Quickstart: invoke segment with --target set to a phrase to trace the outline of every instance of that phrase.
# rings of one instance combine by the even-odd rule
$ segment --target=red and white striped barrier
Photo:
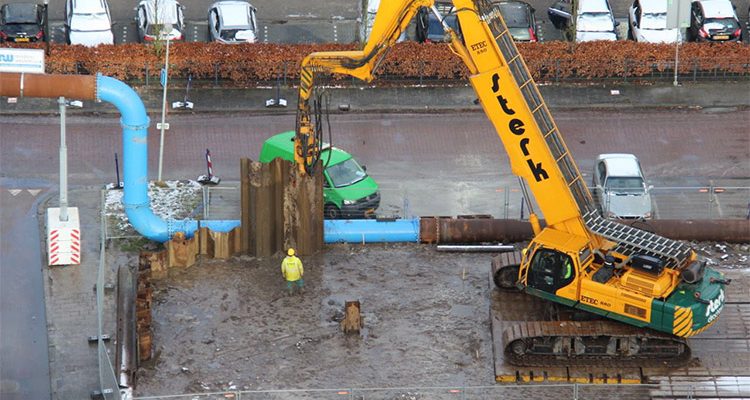
[[[208,175],[202,175],[197,178],[197,181],[202,184],[211,184],[215,185],[220,183],[220,178],[213,175],[213,169],[209,149],[206,149],[206,154],[205,156],[207,165],[207,169]]]
[[[78,209],[74,207],[68,207],[68,221],[59,221],[60,213],[60,208],[49,208],[47,211],[47,226],[48,266],[65,265],[79,265],[81,258],[81,234],[79,224],[79,220]]]

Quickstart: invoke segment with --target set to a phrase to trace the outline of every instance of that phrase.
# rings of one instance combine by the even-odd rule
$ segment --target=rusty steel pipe
[[[725,219],[723,220],[662,220],[640,221],[630,223],[629,225],[661,235],[672,239],[694,241],[719,241],[733,243],[750,243],[750,221],[739,219]]]
[[[478,219],[473,219],[442,217],[421,217],[420,222],[420,242],[425,243],[452,243],[517,242],[529,240],[533,237],[531,226],[527,221],[482,218]],[[630,222],[629,225],[658,234],[662,236],[678,240],[699,241],[718,241],[734,243],[750,243],[750,221],[737,219],[726,220],[658,220]]]
[[[57,98],[61,96],[67,98],[82,100],[96,100],[97,96],[96,89],[96,76],[51,74],[0,73],[0,96],[17,97]]]
[[[530,224],[526,221],[493,219],[489,218],[470,219],[464,218],[436,217],[420,217],[420,242],[425,243],[451,243],[518,242],[530,239],[533,234]]]

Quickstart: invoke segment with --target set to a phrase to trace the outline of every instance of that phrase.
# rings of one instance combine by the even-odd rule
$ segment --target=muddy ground
[[[281,256],[267,259],[244,257],[227,262],[208,260],[185,270],[173,270],[168,278],[155,283],[153,315],[156,361],[138,372],[136,392],[138,396],[211,391],[304,388],[482,385],[494,383],[489,318],[489,254],[440,254],[430,247],[415,245],[341,245],[328,246],[317,256],[304,257],[306,291],[302,296],[287,297],[280,267]],[[339,325],[346,300],[360,300],[364,326],[361,337],[343,335]]]
[[[287,297],[280,271],[281,255],[271,258],[238,257],[227,261],[205,260],[188,269],[173,269],[167,278],[155,282],[153,314],[155,359],[138,370],[136,395],[140,396],[234,390],[311,389],[436,386],[475,386],[495,384],[489,321],[489,254],[440,253],[432,246],[409,244],[385,244],[353,245],[328,245],[316,256],[304,257],[306,291],[302,296]],[[702,254],[712,258],[720,269],[747,268],[748,245],[695,243],[694,247]],[[359,300],[364,318],[362,336],[345,336],[339,326],[346,300]]]

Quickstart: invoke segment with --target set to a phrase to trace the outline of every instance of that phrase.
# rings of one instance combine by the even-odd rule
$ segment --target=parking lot
[[[329,42],[348,43],[356,41],[361,23],[361,13],[367,0],[355,0],[309,1],[293,0],[280,2],[269,0],[255,0],[250,2],[258,9],[259,41],[274,43],[325,43]],[[109,2],[112,15],[115,43],[137,42],[137,31],[134,21],[136,0]],[[185,32],[187,41],[195,42],[206,41],[208,37],[207,20],[207,11],[213,0],[184,0],[180,2],[185,8],[186,27]],[[550,0],[528,0],[536,12],[540,39],[546,41],[562,39],[561,31],[555,28],[549,21],[546,10],[554,2]],[[63,1],[54,1],[49,5],[51,37],[53,42],[64,42],[63,9]],[[616,22],[620,23],[617,29],[618,38],[622,40],[627,37],[628,9],[632,2],[628,0],[610,0]],[[747,29],[749,0],[732,0],[743,29],[743,41],[750,42]],[[413,25],[407,34],[408,38],[414,39],[414,30]]]

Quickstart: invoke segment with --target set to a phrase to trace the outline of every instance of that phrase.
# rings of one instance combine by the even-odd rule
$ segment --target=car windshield
[[[524,6],[515,4],[499,4],[500,11],[505,22],[508,28],[528,28],[530,25],[529,16],[526,11]]]
[[[244,4],[233,4],[229,5],[221,5],[220,12],[223,23],[225,29],[254,29],[250,15],[250,9],[248,5]]]
[[[666,29],[667,25],[667,13],[647,13],[642,15],[641,22],[641,29],[651,29],[653,30]]]
[[[3,22],[6,24],[37,24],[37,16],[36,5],[32,4],[9,4],[4,8],[3,17]]]
[[[576,30],[580,31],[601,32],[609,32],[614,31],[614,25],[609,13],[605,12],[590,12],[586,13],[578,14]]]
[[[731,18],[709,18],[704,21],[704,27],[708,30],[735,30],[739,29],[739,25],[735,19]]]
[[[76,31],[98,31],[109,30],[111,27],[107,13],[103,12],[101,13],[74,13],[71,19],[70,25],[70,29]]]
[[[343,187],[351,185],[364,179],[367,175],[366,173],[354,159],[350,158],[345,161],[338,164],[327,167],[326,170],[328,175],[331,180],[334,187]]]
[[[643,179],[639,177],[609,177],[606,182],[605,186],[606,190],[617,194],[641,194],[645,193],[645,187]]]
[[[173,0],[159,0],[155,2],[159,5],[156,10],[155,7],[154,1],[150,1],[146,3],[146,7],[148,14],[149,20],[156,24],[168,24],[177,25],[179,24],[177,12],[177,3]]]

